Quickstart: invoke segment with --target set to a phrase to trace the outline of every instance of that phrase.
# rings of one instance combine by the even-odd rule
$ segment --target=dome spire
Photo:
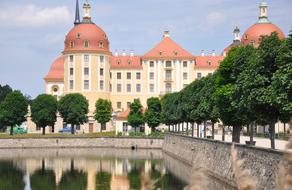
[[[80,24],[80,19],[79,6],[79,2],[80,1],[76,0],[76,4],[75,17],[75,22],[74,23],[75,25]]]
[[[90,11],[91,7],[89,3],[88,4],[88,0],[86,0],[84,4],[83,5],[84,16],[83,17],[83,23],[92,23],[91,20]]]
[[[234,41],[240,41],[240,29],[238,27],[237,25],[233,32],[234,36]]]
[[[259,6],[260,12],[258,23],[270,23],[270,21],[268,19],[268,4],[266,2],[262,1]]]

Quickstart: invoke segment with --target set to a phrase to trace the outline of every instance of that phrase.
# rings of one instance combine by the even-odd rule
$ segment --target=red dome
[[[109,51],[109,42],[107,37],[105,33],[101,28],[94,24],[77,24],[67,35],[65,41],[65,47],[64,51],[65,53],[70,52],[78,52],[82,51],[91,52],[99,52],[108,53]]]
[[[64,58],[65,57],[61,56],[59,57],[55,60],[51,66],[49,73],[46,75],[44,79],[47,81],[63,81],[64,77]]]
[[[243,35],[241,40],[243,45],[249,45],[253,43],[255,47],[258,47],[259,45],[259,40],[261,36],[269,35],[274,32],[277,32],[280,39],[284,39],[285,37],[285,36],[282,30],[275,25],[271,23],[257,23],[250,27]]]

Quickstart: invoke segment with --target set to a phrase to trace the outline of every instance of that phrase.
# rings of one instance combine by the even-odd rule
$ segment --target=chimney
[[[204,50],[201,50],[201,56],[205,56],[205,54]]]
[[[122,55],[122,56],[126,56],[126,53],[124,49]]]
[[[215,50],[212,50],[212,56],[215,57],[216,55]]]
[[[134,55],[134,53],[132,49],[130,55],[132,58]]]
[[[170,36],[169,31],[164,31],[163,38],[171,37]]]
[[[227,54],[226,50],[224,50],[223,55],[225,58]]]
[[[117,57],[118,56],[118,52],[116,48],[115,51],[114,55]]]

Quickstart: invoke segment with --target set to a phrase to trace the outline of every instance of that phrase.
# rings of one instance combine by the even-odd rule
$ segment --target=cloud
[[[67,23],[69,22],[71,18],[70,13],[67,7],[65,6],[59,6],[50,8],[42,7],[37,6],[33,4],[30,4],[22,6],[15,7],[15,6],[11,8],[9,7],[1,9],[4,10],[0,12],[0,20],[2,27],[8,26],[13,27],[39,27],[51,25],[62,24]]]

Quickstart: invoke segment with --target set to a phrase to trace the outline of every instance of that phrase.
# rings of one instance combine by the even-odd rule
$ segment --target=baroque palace
[[[214,72],[218,67],[230,49],[235,46],[242,45],[251,45],[258,46],[260,36],[277,32],[281,39],[285,39],[285,34],[275,25],[270,22],[268,18],[268,7],[266,3],[262,2],[259,7],[260,13],[258,21],[244,32],[243,36],[240,35],[240,30],[236,27],[234,31],[234,38],[233,43],[223,50],[222,54],[218,56],[213,51],[211,55],[207,55],[202,51],[201,56],[194,55],[187,51],[172,39],[169,32],[165,31],[162,39],[155,47],[145,54],[140,56],[136,55],[132,52],[129,55],[124,52],[120,55],[116,52],[112,53],[110,49],[110,42],[105,32],[93,22],[90,14],[91,8],[90,4],[86,1],[83,6],[84,15],[82,20],[80,19],[79,4],[77,0],[74,26],[65,37],[64,51],[53,63],[48,73],[45,77],[46,93],[59,97],[69,93],[81,93],[89,100],[89,122],[79,128],[80,132],[94,132],[99,131],[101,126],[94,121],[93,114],[95,110],[95,103],[99,98],[108,99],[112,102],[114,113],[116,120],[106,125],[105,130],[114,130],[118,128],[122,130],[126,120],[130,103],[136,98],[140,99],[143,106],[146,107],[146,102],[149,97],[160,97],[167,93],[179,91],[191,82]],[[56,131],[64,126],[61,118],[59,118],[56,125]],[[36,128],[31,125],[33,122],[29,121],[29,132],[34,132]]]

